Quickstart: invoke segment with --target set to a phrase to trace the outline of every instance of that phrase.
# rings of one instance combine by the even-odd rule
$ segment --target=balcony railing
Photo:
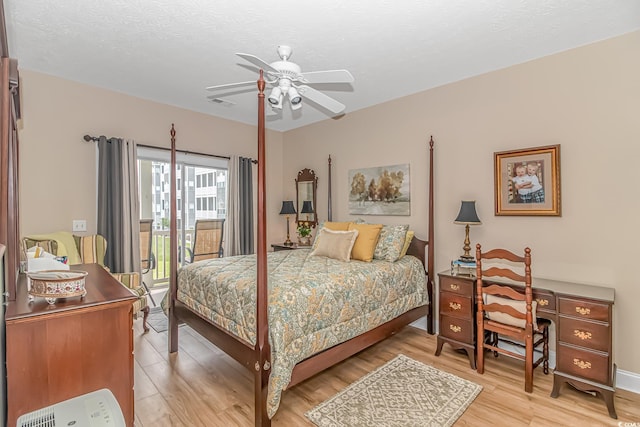
[[[151,286],[164,286],[168,285],[171,272],[170,269],[170,241],[169,230],[153,230],[152,247],[152,251],[156,260],[156,264],[153,273],[153,280]],[[185,230],[186,247],[191,248],[192,241],[193,241],[194,229]],[[182,259],[177,261],[181,263]]]

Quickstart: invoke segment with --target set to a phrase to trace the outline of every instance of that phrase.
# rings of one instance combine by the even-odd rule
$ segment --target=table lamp
[[[475,257],[470,254],[471,246],[470,248],[469,229],[469,225],[479,225],[481,223],[476,212],[475,201],[462,201],[460,210],[457,217],[453,222],[457,224],[464,224],[466,233],[463,248],[464,254],[460,256],[459,260],[463,262],[467,262],[471,263],[475,262]]]
[[[293,242],[290,240],[289,219],[289,215],[297,214],[294,206],[293,201],[289,200],[287,201],[283,201],[280,213],[282,215],[286,215],[287,227],[287,237],[285,243],[284,241],[284,246],[293,246]]]
[[[309,221],[309,214],[315,212],[313,211],[312,202],[310,201],[303,201],[303,205],[301,211],[301,213],[307,214],[306,217],[307,224]]]

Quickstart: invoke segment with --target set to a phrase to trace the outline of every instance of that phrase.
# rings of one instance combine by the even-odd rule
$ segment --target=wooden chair
[[[522,257],[504,249],[495,249],[482,253],[480,244],[476,245],[477,276],[476,287],[477,309],[477,372],[484,374],[484,358],[486,349],[492,351],[496,357],[500,353],[525,361],[525,391],[529,393],[533,392],[533,370],[542,362],[544,373],[548,375],[548,333],[550,321],[545,319],[536,319],[535,312],[537,304],[533,299],[531,284],[531,250],[527,246]],[[504,343],[524,347],[524,355],[498,345]],[[502,277],[502,284],[487,282],[489,277]],[[534,350],[541,346],[542,355],[534,362]],[[483,270],[483,259],[497,264]],[[515,271],[509,267],[524,268],[524,275]],[[514,282],[514,286],[504,285],[504,278]]]
[[[186,248],[187,253],[185,261],[189,263],[212,258],[219,258],[223,256],[223,247],[222,249],[224,219],[206,219],[202,220],[196,220],[194,235],[193,249]]]
[[[155,257],[152,251],[153,219],[140,219],[140,247],[141,269],[142,276],[155,268]],[[146,283],[142,279],[142,285],[150,298],[154,306],[156,306],[155,300],[153,298]]]

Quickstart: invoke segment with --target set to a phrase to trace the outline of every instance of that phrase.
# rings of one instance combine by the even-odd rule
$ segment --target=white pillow
[[[487,305],[493,303],[512,307],[516,310],[526,315],[526,301],[513,300],[508,298],[505,298],[489,294],[483,294],[483,303]],[[526,324],[526,320],[517,318],[505,313],[499,312],[484,312],[487,318],[494,321],[524,329]],[[536,315],[537,301],[533,300],[532,303],[532,316],[534,329],[537,329],[537,320]]]
[[[358,231],[354,229],[349,231],[334,231],[323,227],[318,231],[316,238],[315,246],[310,255],[319,256],[324,256],[338,260],[348,262],[350,259],[351,252],[356,239],[358,235]]]

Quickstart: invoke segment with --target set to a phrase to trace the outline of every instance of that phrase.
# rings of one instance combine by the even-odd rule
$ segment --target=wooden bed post
[[[435,250],[434,239],[434,167],[433,151],[434,143],[432,135],[429,142],[429,158],[430,162],[429,169],[429,200],[428,213],[429,217],[428,230],[428,249],[427,272],[430,283],[428,287],[429,297],[428,319],[427,326],[427,332],[432,335],[434,334],[434,321],[433,314],[434,298],[433,294],[435,273],[434,270],[434,254]]]
[[[169,325],[169,337],[168,344],[170,353],[178,352],[178,320],[175,313],[175,304],[177,297],[177,245],[177,206],[176,169],[176,138],[175,140],[176,131],[173,123],[170,131],[171,139],[170,194],[170,288],[169,286],[170,298],[169,315],[168,319]]]
[[[271,425],[266,409],[269,375],[271,370],[268,316],[267,318],[268,308],[267,257],[266,250],[266,194],[265,165],[266,161],[265,152],[265,127],[264,96],[265,82],[263,75],[263,70],[260,70],[260,76],[257,83],[258,89],[258,214],[257,237],[257,298],[255,362],[255,379],[254,383],[255,393],[255,426],[267,427]]]

